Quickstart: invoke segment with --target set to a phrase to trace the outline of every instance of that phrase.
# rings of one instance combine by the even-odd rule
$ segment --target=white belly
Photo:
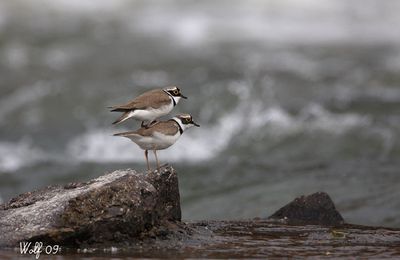
[[[173,108],[174,107],[172,102],[168,105],[166,105],[156,109],[152,108],[149,108],[145,110],[135,110],[131,112],[130,111],[129,118],[133,118],[142,121],[148,121],[150,122],[156,119],[169,113]]]
[[[175,143],[179,138],[180,136],[180,132],[177,132],[174,136],[170,136],[162,134],[158,132],[155,132],[153,136],[144,137],[140,136],[130,136],[129,138],[138,145],[141,149],[146,150],[160,150],[165,149],[169,147]]]

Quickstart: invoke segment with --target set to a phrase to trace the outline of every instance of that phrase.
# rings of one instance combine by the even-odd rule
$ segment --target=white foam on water
[[[0,172],[13,172],[22,168],[30,166],[38,162],[43,160],[47,157],[43,151],[37,148],[33,147],[29,141],[23,140],[17,143],[7,142],[0,142]]]
[[[328,111],[319,104],[311,104],[303,110],[299,119],[303,129],[306,130],[315,130],[324,131],[328,133],[335,134],[343,134],[352,129],[359,127],[365,127],[371,124],[371,119],[367,116],[351,113],[336,114]]]
[[[128,1],[126,0],[111,0],[113,1],[105,0],[42,0],[42,4],[39,6],[45,6],[53,8],[61,12],[78,12],[88,14],[94,14],[100,11],[107,11],[107,12],[119,10],[125,6]]]
[[[400,89],[397,87],[387,88],[389,87],[382,88],[378,88],[374,87],[376,88],[367,89],[365,94],[364,95],[386,102],[400,102]]]
[[[22,43],[17,41],[14,41],[7,44],[2,48],[2,52],[3,52],[5,57],[1,62],[5,63],[4,64],[12,69],[21,69],[27,65],[29,61],[29,56],[28,49],[26,45]],[[2,15],[0,10],[0,17]],[[0,8],[1,10],[1,5]]]
[[[24,0],[18,0],[16,4],[10,3],[4,4],[5,13],[18,14],[21,9],[42,16],[47,12],[55,12],[61,17],[65,16],[63,22],[72,21],[76,18],[99,20],[99,13],[107,14],[107,18],[116,19],[135,32],[140,31],[146,34],[163,37],[167,41],[189,47],[198,45],[208,41],[235,40],[266,40],[270,42],[309,43],[329,43],[341,41],[372,42],[398,42],[400,36],[394,28],[400,27],[400,19],[398,15],[400,8],[400,1],[392,0],[381,1],[377,0],[348,1],[344,0],[330,1],[306,0],[270,0],[266,1],[254,0],[235,1],[234,5],[227,1],[203,1],[199,2],[159,1],[99,0],[42,0],[39,5],[36,1]],[[0,17],[0,25],[6,23],[7,15],[2,21]],[[39,22],[32,19],[32,23]]]
[[[160,35],[169,35],[176,42],[187,46],[200,44],[207,41],[236,40],[260,40],[272,42],[306,43],[310,44],[315,43],[349,42],[366,40],[370,43],[384,41],[399,41],[400,35],[391,30],[389,24],[395,24],[400,25],[400,21],[395,10],[400,11],[400,5],[394,1],[389,1],[384,5],[380,5],[375,1],[365,1],[359,4],[350,4],[346,1],[321,1],[314,0],[292,1],[240,1],[232,5],[220,3],[197,5],[193,7],[184,4],[177,9],[171,8],[171,4],[161,4],[154,8],[147,6],[137,15],[131,15],[128,19],[134,19],[129,24],[136,30],[142,31],[147,34]],[[382,19],[382,14],[385,14],[385,19]]]
[[[51,91],[51,86],[45,82],[39,81],[32,85],[24,87],[20,87],[10,94],[5,96],[0,99],[0,119],[2,119],[6,116],[14,111],[23,107],[30,103],[48,95]]]
[[[285,137],[285,136],[299,133],[303,133],[319,131],[328,134],[339,135],[344,134],[353,129],[359,127],[365,127],[371,124],[371,120],[368,116],[364,116],[352,113],[335,114],[327,110],[318,104],[310,104],[301,111],[299,115],[295,116],[290,114],[280,107],[273,107],[262,110],[256,105],[253,109],[248,120],[248,124],[249,128],[256,130],[261,128],[265,131],[272,135]]]
[[[366,117],[354,114],[334,114],[315,104],[305,108],[298,116],[291,115],[280,107],[272,107],[264,110],[259,103],[249,110],[243,109],[247,104],[244,99],[234,110],[224,115],[214,125],[203,125],[199,128],[194,127],[186,131],[175,144],[166,150],[157,152],[162,161],[175,162],[179,161],[190,162],[197,162],[212,159],[225,150],[235,138],[239,138],[243,134],[248,134],[254,131],[264,131],[273,136],[284,138],[289,135],[305,132],[321,131],[330,134],[339,135],[357,127],[363,127],[368,125],[371,121]],[[68,145],[67,153],[77,161],[104,162],[143,162],[144,158],[143,151],[135,144],[126,138],[111,136],[117,131],[110,129],[93,129],[73,139]]]
[[[169,162],[183,161],[188,162],[197,162],[212,159],[229,147],[230,143],[243,135],[264,132],[275,137],[284,138],[290,135],[318,131],[328,134],[341,135],[354,128],[367,126],[371,123],[369,118],[351,113],[337,114],[329,112],[319,104],[312,104],[306,107],[297,115],[292,115],[278,106],[266,107],[262,101],[255,102],[251,97],[252,85],[248,83],[236,81],[229,85],[228,91],[237,96],[239,101],[237,106],[223,115],[212,125],[201,124],[200,128],[193,127],[185,132],[175,144],[166,150],[158,152],[160,159]],[[144,158],[143,151],[135,144],[127,138],[115,137],[111,135],[117,131],[108,129],[92,129],[70,141],[68,145],[67,153],[77,161],[106,162],[143,162]]]
[[[145,86],[162,86],[166,85],[171,82],[170,80],[167,72],[162,70],[136,70],[132,72],[131,77],[135,84]]]
[[[67,154],[74,159],[78,161],[99,162],[116,162],[139,161],[143,156],[139,149],[134,149],[133,144],[130,143],[120,137],[116,137],[112,136],[115,132],[110,129],[94,129],[72,139],[67,146]]]
[[[167,160],[171,162],[181,161],[190,162],[207,160],[216,155],[228,145],[235,132],[240,129],[240,121],[234,121],[234,114],[229,114],[226,116],[222,117],[216,125],[210,126],[193,127],[185,132],[175,144],[166,150],[159,151],[158,153],[160,160]],[[135,143],[126,138],[111,136],[117,131],[109,129],[98,129],[94,130],[90,130],[86,133],[71,140],[67,147],[67,154],[78,161],[101,162],[143,162],[144,158],[144,153]]]
[[[188,16],[183,17],[178,21],[174,23],[173,27],[175,28],[174,32],[175,36],[179,38],[181,43],[189,46],[204,41],[207,36],[207,31],[210,25],[208,23],[206,17],[202,16],[192,16],[188,15]]]
[[[193,127],[185,131],[175,144],[166,150],[158,152],[159,158],[171,162],[181,161],[190,162],[195,162],[207,160],[212,158],[225,149],[229,144],[231,140],[243,128],[242,121],[238,116],[243,117],[242,107],[247,103],[242,91],[238,91],[244,87],[239,84],[233,84],[229,90],[237,94],[241,99],[240,105],[230,112],[221,117],[214,125],[201,125],[201,128]],[[144,158],[143,151],[133,142],[126,138],[111,136],[117,131],[109,129],[93,129],[80,136],[73,139],[68,145],[68,154],[79,161],[106,162],[143,162]],[[125,130],[119,130],[120,133]]]

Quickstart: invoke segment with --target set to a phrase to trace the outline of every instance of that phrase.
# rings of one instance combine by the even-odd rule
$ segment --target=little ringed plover
[[[136,143],[139,147],[145,151],[145,157],[147,165],[148,171],[150,168],[148,157],[148,150],[153,150],[156,159],[157,165],[157,169],[161,168],[160,167],[156,151],[168,148],[176,142],[185,130],[193,126],[199,127],[200,125],[194,122],[191,115],[187,114],[180,114],[167,121],[160,121],[155,123],[151,125],[147,128],[143,127],[135,131],[126,132],[115,134],[113,136],[120,136],[128,138],[132,141]]]
[[[130,118],[142,121],[142,127],[144,126],[148,127],[154,120],[169,113],[180,100],[182,98],[187,99],[180,91],[178,87],[174,86],[170,86],[163,89],[155,89],[144,93],[135,98],[127,103],[110,107],[112,112],[120,112],[124,113],[112,124],[117,124],[121,123]]]

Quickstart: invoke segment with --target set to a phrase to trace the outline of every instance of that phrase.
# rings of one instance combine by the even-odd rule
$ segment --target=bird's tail
[[[124,112],[117,120],[112,123],[113,124],[115,125],[116,124],[122,123],[123,122],[128,119],[129,119],[130,115],[130,111],[126,112]]]
[[[124,133],[118,133],[112,135],[114,136],[122,136],[126,135],[126,132],[122,132]]]
[[[135,131],[131,131],[127,132],[124,132],[113,134],[113,136],[117,136],[124,137],[128,138],[132,140],[137,140],[135,139],[140,138],[140,134],[139,136]]]
[[[125,111],[130,110],[128,109],[117,107],[106,107],[111,110],[109,111],[112,112],[127,112]]]

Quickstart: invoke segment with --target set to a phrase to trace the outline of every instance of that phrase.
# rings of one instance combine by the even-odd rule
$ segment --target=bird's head
[[[175,115],[174,120],[180,125],[182,129],[183,130],[184,130],[193,126],[200,127],[200,125],[194,122],[192,116],[189,114],[180,114],[176,116]]]
[[[180,90],[177,86],[171,86],[164,88],[164,91],[168,93],[174,99],[177,104],[178,102],[181,99],[179,98],[187,99],[187,97],[183,95],[182,94]]]

